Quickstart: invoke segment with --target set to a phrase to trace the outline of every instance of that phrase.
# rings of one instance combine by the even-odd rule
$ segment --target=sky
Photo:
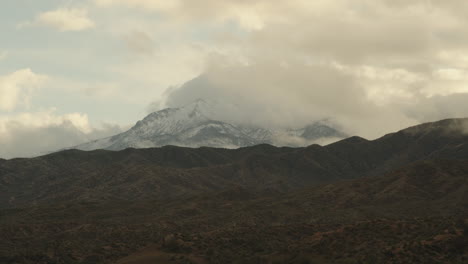
[[[198,98],[211,99],[239,106],[238,110],[222,109],[226,119],[243,123],[252,123],[267,126],[297,127],[320,119],[332,119],[348,133],[372,139],[414,124],[447,118],[468,117],[468,1],[462,0],[233,0],[17,0],[1,2],[0,10],[0,158],[34,156],[121,132],[152,111],[184,105]]]

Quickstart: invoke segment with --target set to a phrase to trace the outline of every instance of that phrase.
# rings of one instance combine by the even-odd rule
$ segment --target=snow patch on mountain
[[[224,107],[220,108],[214,103],[199,99],[191,104],[178,108],[169,108],[159,111],[150,114],[126,132],[107,138],[97,140],[74,147],[83,150],[105,149],[112,150],[121,150],[127,148],[147,148],[171,145],[190,147],[199,147],[204,146],[211,147],[234,148],[242,147],[265,143],[280,146],[304,146],[319,142],[328,142],[345,138],[345,134],[339,131],[328,122],[323,121],[315,122],[310,125],[297,129],[278,129],[258,127],[253,125],[233,124],[216,118],[218,109],[227,109]]]

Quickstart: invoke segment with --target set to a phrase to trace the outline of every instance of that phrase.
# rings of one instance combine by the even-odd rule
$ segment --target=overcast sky
[[[0,2],[0,158],[34,155],[80,143],[84,141],[117,133],[145,116],[148,111],[185,104],[196,98],[210,98],[241,106],[242,111],[225,115],[240,121],[283,126],[298,126],[317,119],[331,118],[344,127],[348,133],[373,138],[417,123],[445,118],[468,116],[468,0],[458,0],[178,0],[17,0]]]

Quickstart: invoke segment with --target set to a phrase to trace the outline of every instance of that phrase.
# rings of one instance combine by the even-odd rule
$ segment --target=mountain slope
[[[468,207],[467,200],[468,160],[432,160],[410,164],[386,175],[369,178],[363,178],[310,187],[289,193],[260,193],[252,189],[234,188],[210,192],[205,192],[168,201],[148,200],[131,201],[119,200],[100,202],[87,201],[68,203],[59,202],[11,210],[0,210],[0,232],[5,235],[0,244],[0,263],[222,263],[445,263],[465,263],[468,256]]]
[[[266,144],[236,149],[166,147],[150,149],[128,149],[121,151],[87,151],[69,150],[31,159],[0,160],[0,263],[80,263],[180,263],[386,263],[466,263],[468,258],[468,136],[465,131],[466,119],[451,119],[412,127],[372,141],[354,137],[326,146],[313,145],[305,148],[279,148]]]
[[[112,150],[122,150],[126,148],[147,148],[171,145],[190,147],[199,147],[203,146],[210,147],[235,148],[267,143],[277,145],[291,145],[296,143],[297,139],[302,140],[300,144],[304,145],[320,139],[338,139],[346,137],[345,133],[340,132],[323,122],[318,122],[301,129],[273,130],[260,127],[234,124],[216,119],[217,106],[212,103],[202,100],[198,100],[193,103],[180,108],[168,108],[151,114],[135,124],[130,130],[115,136],[83,144],[75,147],[76,149],[85,150],[105,149]],[[291,142],[277,140],[278,137],[284,138],[285,136],[296,140]]]
[[[171,146],[151,149],[128,149],[118,152],[112,152],[103,150],[88,152],[70,150],[32,159],[18,159],[0,162],[0,207],[13,207],[25,204],[86,199],[94,201],[103,201],[119,198],[128,200],[149,199],[169,199],[204,191],[208,192],[237,186],[256,190],[288,191],[319,183],[370,176],[380,175],[419,160],[438,159],[468,159],[468,135],[460,132],[449,133],[434,126],[440,125],[444,128],[464,120],[452,120],[431,124],[427,124],[390,134],[374,141],[369,141],[354,137],[326,146],[313,145],[305,148],[277,148],[270,145],[260,145],[232,150],[208,148],[191,149]]]

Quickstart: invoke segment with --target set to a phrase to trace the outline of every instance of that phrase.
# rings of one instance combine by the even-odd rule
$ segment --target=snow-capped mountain
[[[303,128],[282,130],[234,124],[216,119],[216,104],[202,100],[198,100],[181,108],[169,108],[159,111],[150,114],[126,132],[107,138],[97,140],[74,147],[83,150],[105,149],[112,150],[120,150],[128,148],[146,148],[170,145],[193,147],[199,147],[204,146],[211,147],[234,148],[242,147],[265,143],[281,146],[294,146],[307,145],[323,139],[334,138],[338,139],[346,137],[346,135],[323,122],[316,122]]]

